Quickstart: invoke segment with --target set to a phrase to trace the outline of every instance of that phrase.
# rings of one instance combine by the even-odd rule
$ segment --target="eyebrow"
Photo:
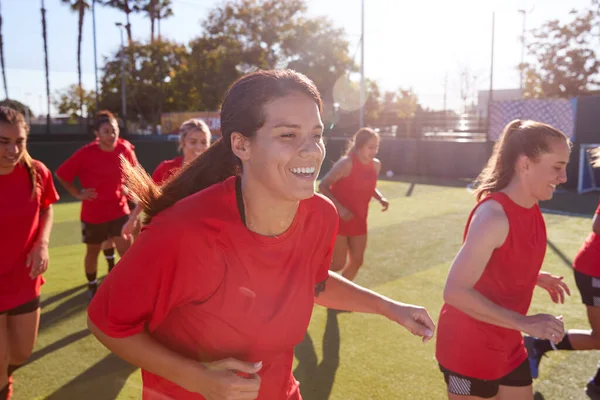
[[[277,128],[282,128],[301,129],[302,127],[301,125],[297,124],[283,123],[279,123],[273,127],[274,129]],[[314,126],[313,129],[324,129],[324,127],[322,124],[318,124]]]

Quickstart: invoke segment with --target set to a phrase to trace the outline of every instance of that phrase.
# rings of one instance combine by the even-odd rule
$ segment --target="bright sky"
[[[489,89],[492,11],[496,13],[496,38],[494,76],[494,88],[519,88],[519,74],[516,69],[521,57],[520,35],[523,21],[519,9],[527,9],[527,29],[535,27],[550,19],[569,19],[569,10],[586,8],[591,0],[434,0],[412,1],[390,0],[365,0],[365,73],[368,78],[377,80],[383,90],[393,90],[399,87],[412,87],[418,95],[421,103],[432,108],[442,109],[445,77],[448,81],[448,108],[458,108],[461,104],[459,86],[459,70],[466,65],[478,76],[478,89]],[[39,0],[2,0],[3,31],[9,93],[11,97],[29,104],[34,113],[46,112],[44,61],[40,6]],[[59,0],[46,0],[51,81],[51,93],[77,82],[77,15]],[[162,22],[162,36],[186,43],[201,33],[200,22],[220,0],[173,0],[175,16]],[[361,0],[308,0],[310,14],[328,16],[336,25],[344,28],[350,43],[350,54],[360,61],[359,43],[361,28]],[[124,22],[124,14],[113,9],[96,5],[98,68],[103,65],[103,57],[113,53],[120,45],[120,37],[115,22]],[[92,17],[91,11],[85,16],[82,60],[84,75],[84,87],[94,89],[94,71]],[[131,20],[134,38],[149,38],[150,22],[144,15],[134,15]]]

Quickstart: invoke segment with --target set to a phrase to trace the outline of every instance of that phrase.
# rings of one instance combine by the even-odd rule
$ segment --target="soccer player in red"
[[[532,376],[537,379],[539,371],[539,363],[546,352],[553,350],[600,350],[600,203],[592,220],[592,231],[583,244],[574,260],[573,265],[575,280],[583,302],[586,306],[591,330],[581,330],[571,329],[567,331],[561,342],[555,345],[548,340],[529,336],[525,336],[525,342],[528,352]],[[587,386],[588,394],[597,397],[600,393],[600,367],[594,377],[589,381]]]
[[[342,158],[337,162],[322,180],[319,186],[320,192],[327,196],[335,205],[339,215],[339,228],[334,248],[331,270],[340,271],[345,278],[353,281],[362,265],[367,242],[367,219],[369,204],[372,197],[380,202],[385,212],[390,204],[376,187],[377,179],[381,169],[381,162],[375,158],[379,148],[380,137],[375,131],[369,128],[361,128],[354,136]]]
[[[547,246],[545,223],[537,202],[552,198],[557,185],[566,182],[566,168],[570,154],[570,141],[563,133],[548,125],[537,122],[516,120],[507,125],[486,167],[478,178],[476,191],[478,203],[471,213],[466,225],[463,245],[451,266],[444,293],[444,303],[439,320],[436,356],[445,378],[450,399],[477,399],[486,398],[519,400],[532,399],[532,379],[521,332],[560,343],[565,333],[561,318],[546,314],[527,315],[535,285],[547,290],[555,302],[563,301],[564,293],[569,291],[562,278],[540,271]]]
[[[153,172],[152,178],[156,184],[161,185],[184,166],[189,164],[201,154],[210,146],[211,138],[211,133],[209,128],[204,121],[197,119],[191,119],[184,122],[179,129],[179,149],[183,155],[170,160],[166,160],[160,163]],[[130,215],[128,222],[123,226],[122,233],[126,237],[132,234],[132,233],[139,224],[139,216],[142,211],[142,207],[136,206]]]
[[[9,399],[11,395],[11,375],[17,367],[25,363],[31,354],[37,335],[40,316],[40,293],[44,280],[42,275],[48,267],[49,260],[48,249],[53,220],[52,206],[59,198],[54,186],[51,173],[44,164],[31,158],[27,151],[26,142],[29,129],[23,116],[18,111],[0,105],[0,220],[3,226],[0,245],[0,400]]]
[[[244,76],[230,87],[224,98],[221,113],[222,138],[161,189],[140,169],[130,171],[130,186],[151,219],[144,227],[138,239],[104,282],[88,309],[88,325],[95,336],[108,348],[124,359],[143,369],[143,399],[256,399],[269,400],[300,399],[299,385],[292,375],[294,346],[303,340],[315,303],[337,309],[380,314],[402,325],[425,341],[432,337],[434,326],[424,308],[400,303],[358,286],[329,270],[337,227],[337,215],[334,205],[323,196],[314,193],[316,180],[325,152],[322,136],[321,99],[315,85],[305,76],[291,70],[257,71]]]
[[[84,263],[90,297],[93,297],[97,289],[97,269],[98,255],[105,240],[113,239],[120,257],[126,252],[132,240],[121,236],[121,229],[127,221],[130,211],[123,185],[125,180],[120,161],[122,155],[131,165],[138,165],[132,144],[119,137],[119,127],[116,119],[109,111],[102,111],[97,114],[94,129],[97,139],[77,151],[57,169],[55,175],[57,179],[72,196],[82,201],[81,216],[83,241],[86,245],[86,253]],[[81,189],[74,185],[75,178],[79,178]]]

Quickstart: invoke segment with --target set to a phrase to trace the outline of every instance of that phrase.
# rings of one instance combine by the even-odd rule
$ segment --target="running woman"
[[[343,156],[332,168],[322,180],[318,189],[331,200],[337,208],[339,216],[339,228],[334,248],[331,270],[340,271],[344,277],[350,280],[354,280],[363,261],[367,243],[367,219],[370,199],[374,198],[382,204],[382,211],[386,211],[389,206],[389,202],[376,187],[377,179],[381,169],[381,162],[375,157],[379,148],[380,137],[375,131],[369,128],[363,128],[356,132]]]
[[[565,334],[562,318],[546,314],[527,315],[535,286],[539,286],[547,290],[555,301],[562,301],[568,289],[560,277],[540,271],[546,251],[546,228],[537,202],[551,199],[557,185],[566,182],[566,168],[570,154],[570,141],[563,133],[548,125],[537,122],[516,120],[507,125],[486,167],[479,177],[476,192],[478,203],[471,213],[466,225],[463,245],[452,264],[444,292],[444,303],[439,320],[436,356],[445,378],[450,399],[477,399],[486,398],[519,400],[532,399],[532,379],[521,332],[559,343]]]
[[[165,160],[159,164],[152,174],[152,178],[156,184],[162,185],[184,166],[190,163],[206,150],[210,146],[211,138],[211,133],[209,127],[204,121],[197,119],[191,119],[184,122],[179,129],[179,150],[183,155],[170,160]],[[142,211],[142,207],[136,206],[130,215],[128,222],[123,226],[122,233],[125,237],[129,237],[140,223],[139,216]]]
[[[380,314],[402,325],[425,341],[432,337],[434,326],[425,308],[400,303],[360,287],[329,271],[337,227],[337,214],[332,202],[315,193],[315,183],[325,152],[321,117],[322,103],[314,83],[303,75],[289,70],[257,71],[242,77],[231,86],[224,98],[221,113],[222,138],[161,189],[141,170],[131,170],[130,186],[150,218],[137,240],[102,285],[88,310],[88,325],[95,336],[117,355],[142,368],[144,399],[300,399],[299,385],[292,375],[294,346],[303,340],[315,303],[337,309]]]
[[[586,306],[588,318],[591,330],[579,330],[571,329],[567,331],[562,341],[555,345],[548,340],[526,336],[525,341],[529,358],[531,371],[533,378],[537,378],[539,373],[539,365],[542,358],[549,350],[595,350],[600,349],[600,203],[592,220],[592,231],[583,244],[574,260],[573,265],[575,280],[583,302]],[[600,367],[595,376],[588,383],[586,390],[600,396]],[[562,294],[556,293],[553,298]]]
[[[51,173],[44,164],[31,158],[27,151],[26,141],[29,129],[22,114],[8,107],[0,106],[0,218],[2,229],[0,244],[0,315],[0,399],[10,399],[12,390],[12,374],[17,367],[25,363],[30,356],[36,340],[40,317],[40,294],[44,279],[42,275],[48,267],[49,261],[48,249],[53,221],[53,211],[52,206],[59,198],[54,185]]]
[[[97,269],[98,257],[104,241],[112,239],[121,258],[131,244],[131,238],[121,237],[122,226],[127,222],[130,211],[123,187],[125,180],[120,161],[122,155],[131,165],[138,165],[132,144],[119,137],[119,129],[117,121],[113,114],[107,111],[102,111],[97,114],[94,129],[96,140],[78,150],[59,167],[55,174],[56,178],[72,196],[82,201],[81,216],[83,241],[86,245],[86,253],[84,261],[85,271],[88,282],[88,296],[93,297],[97,289]],[[78,177],[83,188],[77,188],[73,182]]]

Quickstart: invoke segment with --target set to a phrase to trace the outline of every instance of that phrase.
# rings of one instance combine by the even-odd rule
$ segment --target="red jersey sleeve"
[[[315,283],[319,283],[324,281],[328,278],[330,266],[332,261],[334,246],[337,234],[339,220],[337,212],[332,202],[328,199],[320,195],[314,195],[321,198],[322,210],[323,217],[322,219],[323,229],[320,231],[325,232],[322,242],[324,245],[322,249],[323,259],[322,263],[317,266],[315,276]]]
[[[56,171],[56,174],[62,179],[68,182],[72,183],[79,173],[79,171],[83,157],[82,151],[81,149],[77,151],[70,157],[61,164]]]
[[[41,180],[41,185],[42,191],[40,201],[40,209],[43,210],[48,208],[52,204],[58,201],[59,197],[54,184],[53,180],[52,175],[46,166],[38,161],[38,175]]]
[[[186,228],[180,220],[169,220],[164,216],[157,216],[144,229],[140,236],[103,282],[88,309],[88,314],[93,323],[103,332],[109,336],[119,338],[135,335],[146,329],[152,332],[160,325],[176,306],[193,302],[203,302],[212,295],[222,281],[224,266],[218,263],[211,255],[216,253],[213,246],[206,239],[207,234]]]
[[[596,214],[600,215],[600,201],[598,205],[598,206],[595,212],[595,214]]]
[[[166,162],[162,161],[156,168],[152,174],[152,178],[155,183],[158,184],[162,184],[162,183],[164,179]]]

